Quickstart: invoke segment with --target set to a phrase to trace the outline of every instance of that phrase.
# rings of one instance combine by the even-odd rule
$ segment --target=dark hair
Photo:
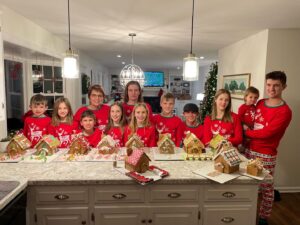
[[[88,90],[88,98],[90,98],[91,93],[93,90],[97,92],[100,92],[103,96],[104,99],[105,95],[105,94],[101,86],[97,84],[90,86]]]
[[[140,84],[136,81],[130,81],[126,84],[125,91],[124,101],[126,104],[129,100],[128,91],[128,89],[130,85],[136,85],[138,88],[140,92],[140,94],[138,98],[138,102],[143,102],[142,94],[142,90]]]
[[[186,112],[199,113],[199,109],[197,105],[193,103],[189,103],[185,105],[183,109],[183,112]]]
[[[32,96],[30,100],[30,106],[35,105],[41,105],[39,104],[47,106],[48,103],[46,97],[40,94],[35,94],[37,95]]]
[[[94,115],[93,111],[88,109],[88,110],[85,111],[81,114],[80,121],[82,121],[82,119],[86,117],[93,118],[95,122],[97,121],[96,118],[95,113]]]
[[[255,94],[259,97],[259,90],[256,88],[252,86],[250,86],[250,87],[246,89],[244,96],[244,101],[245,99],[250,93]]]
[[[167,101],[171,100],[171,99],[175,101],[175,97],[172,93],[168,92],[169,93],[165,93],[161,96],[160,101],[161,103],[162,100],[166,100]]]
[[[270,79],[274,80],[278,80],[283,84],[281,85],[286,85],[287,78],[285,73],[282,71],[273,71],[271,72],[266,74],[265,78],[266,80]]]

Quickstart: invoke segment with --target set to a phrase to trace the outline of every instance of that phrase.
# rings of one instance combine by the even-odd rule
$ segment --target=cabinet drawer
[[[230,205],[232,206],[204,206],[203,217],[203,225],[222,225],[226,224],[231,225],[251,225],[255,224],[256,216],[255,212],[250,205],[233,205],[235,206]]]
[[[35,197],[37,205],[38,204],[77,204],[88,203],[88,188],[86,187],[81,187],[61,186],[50,186],[46,187],[36,187],[34,190]]]
[[[219,185],[217,186],[208,186],[204,188],[204,200],[207,201],[252,201],[257,198],[257,187],[251,186],[246,186],[226,185]]]
[[[150,197],[149,201],[152,202],[182,202],[180,201],[189,202],[197,202],[199,198],[199,191],[197,187],[195,186],[183,186],[185,185],[172,187],[173,186],[167,185],[169,186],[152,186],[150,189]]]
[[[144,188],[139,187],[137,186],[122,185],[118,186],[104,186],[100,188],[96,188],[95,191],[95,198],[94,196],[95,203],[99,203],[122,202],[144,202],[145,198],[145,193]]]

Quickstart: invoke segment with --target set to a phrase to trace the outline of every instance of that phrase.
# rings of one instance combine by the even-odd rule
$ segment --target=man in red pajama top
[[[247,129],[245,135],[250,138],[250,149],[246,150],[246,156],[249,158],[260,158],[263,160],[264,168],[270,171],[270,172],[274,177],[274,171],[276,163],[277,148],[282,137],[292,118],[292,111],[282,98],[282,93],[286,86],[286,76],[284,72],[278,71],[274,71],[266,75],[266,93],[269,98],[260,100],[256,106],[256,110],[254,128],[253,130]],[[274,191],[273,180],[270,182],[264,181],[260,186],[262,194],[262,200],[259,215],[259,225],[268,224],[267,220],[271,214],[274,197]]]

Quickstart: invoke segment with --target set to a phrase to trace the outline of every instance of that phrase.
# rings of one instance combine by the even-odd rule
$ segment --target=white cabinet
[[[136,184],[128,185],[108,185],[54,186],[30,186],[28,194],[28,225],[66,225],[70,224],[111,225],[170,225],[202,225],[235,224],[254,225],[256,220],[257,192],[257,184],[237,185],[204,184],[202,185],[158,185],[141,186]]]

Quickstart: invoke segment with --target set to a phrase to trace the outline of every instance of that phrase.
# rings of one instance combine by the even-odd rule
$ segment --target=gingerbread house
[[[128,148],[127,151],[127,155],[125,158],[125,168],[130,171],[134,171],[139,173],[143,173],[147,171],[149,168],[149,162],[151,161],[150,159],[145,152],[141,149],[134,149]]]
[[[248,161],[246,169],[247,173],[253,176],[259,176],[261,175],[263,170],[263,166],[262,159],[258,158],[254,159],[252,159]]]
[[[52,135],[44,135],[41,139],[35,146],[36,150],[37,150],[35,154],[38,155],[42,152],[45,152],[45,155],[52,155],[56,152],[59,145],[60,145],[60,141]]]
[[[157,143],[158,148],[160,153],[163,154],[174,154],[175,152],[175,145],[171,138],[171,135],[168,133],[164,133],[166,134],[159,134],[159,139]]]
[[[226,139],[222,136],[223,135],[218,134],[214,136],[209,143],[209,146],[214,149],[217,149],[222,141]]]
[[[229,174],[235,172],[239,170],[239,166],[241,162],[241,160],[238,153],[236,149],[233,148],[225,151],[221,151],[214,157],[215,169],[220,172]]]
[[[134,134],[133,134],[126,143],[125,146],[125,147],[130,148],[138,148],[136,149],[142,148],[144,147],[144,143],[143,142],[138,135]]]
[[[113,154],[116,150],[116,141],[109,135],[105,135],[105,137],[104,135],[99,143],[98,142],[97,148],[99,149],[99,153],[102,154]]]
[[[188,159],[190,157],[195,158],[199,158],[201,153],[202,153],[205,147],[203,143],[195,136],[195,134],[188,132],[186,135],[186,136],[183,141],[185,151],[186,151]]]
[[[26,149],[30,148],[31,144],[31,143],[26,137],[23,133],[22,133],[15,135],[10,141],[6,148],[6,150],[9,156],[12,157],[17,156],[15,155],[23,154]]]
[[[90,149],[90,145],[89,144],[83,136],[83,135],[80,134],[76,136],[72,139],[69,149],[70,148],[68,153],[71,154],[75,154],[84,155],[88,153]]]

